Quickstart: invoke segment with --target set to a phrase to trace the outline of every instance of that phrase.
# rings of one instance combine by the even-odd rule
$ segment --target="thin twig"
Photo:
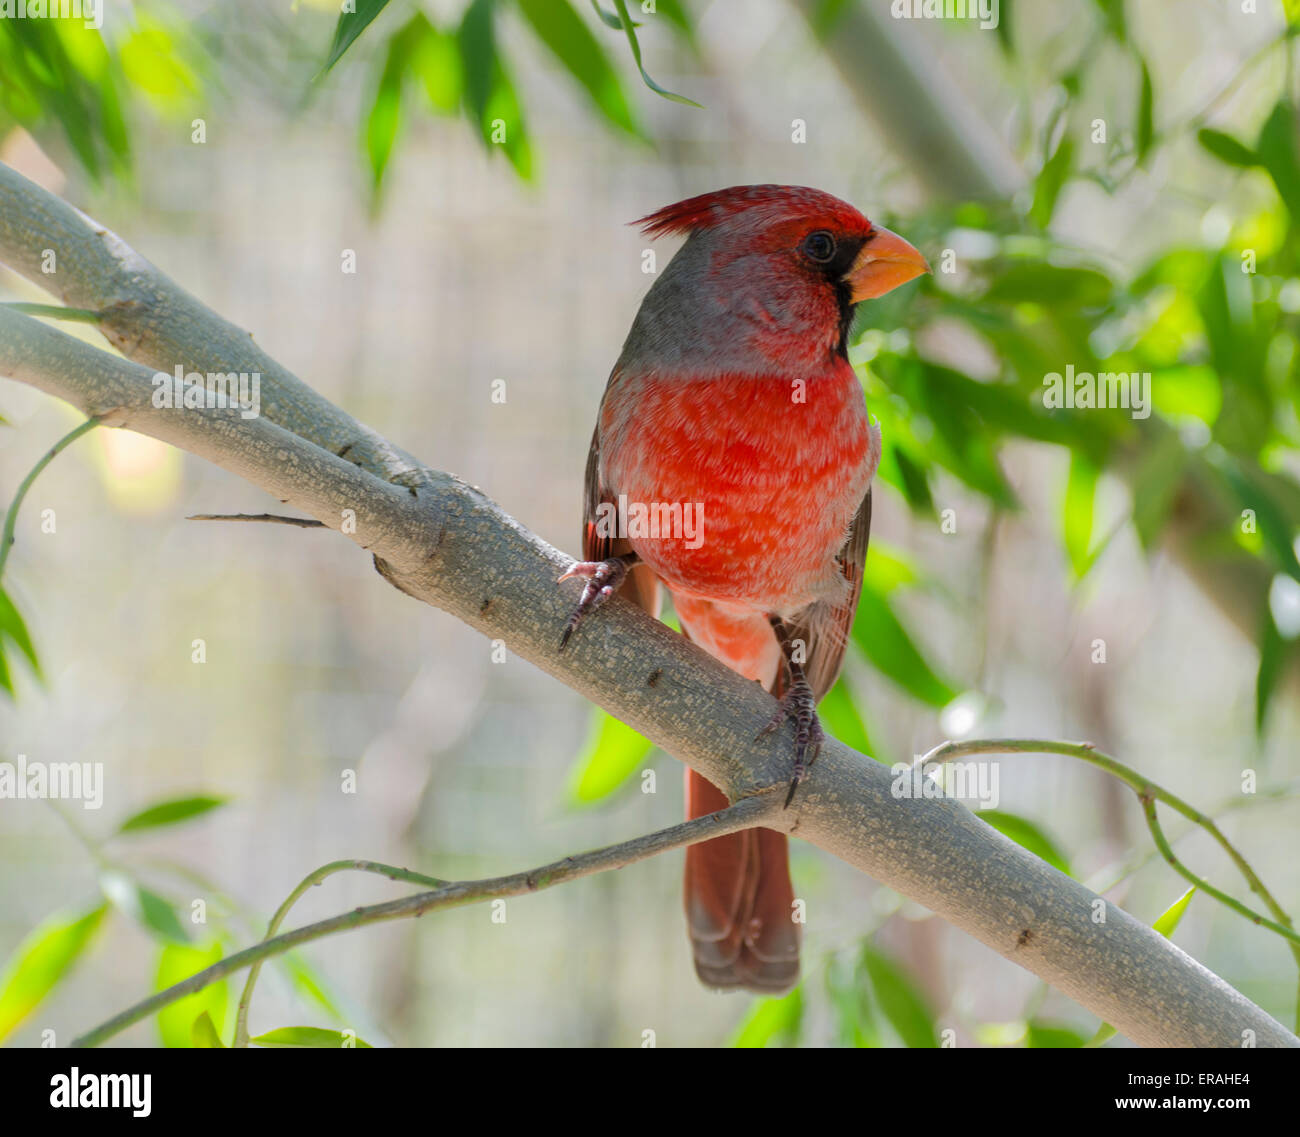
[[[183,981],[145,999],[73,1040],[72,1047],[96,1046],[135,1023],[233,973],[283,953],[300,944],[323,938],[336,932],[390,920],[421,916],[426,912],[491,899],[525,895],[571,880],[645,860],[665,851],[761,825],[767,816],[781,812],[778,795],[770,793],[743,799],[722,810],[626,842],[566,858],[525,872],[485,880],[451,883],[440,888],[385,903],[363,907],[271,938],[226,958]]]
[[[57,319],[98,325],[102,318],[101,313],[88,309],[29,302],[5,302],[3,306],[24,314],[39,317]]]
[[[320,884],[331,875],[345,871],[360,871],[382,875],[391,880],[425,885],[436,890],[447,887],[450,882],[381,863],[354,859],[331,862],[317,869],[302,880],[275,912],[268,925],[264,940],[269,940],[274,936],[293,905],[311,888]],[[248,1047],[247,1016],[253,992],[261,970],[261,961],[252,965],[239,1001],[233,1045],[237,1048]]]
[[[1300,935],[1295,930],[1290,916],[1278,903],[1243,856],[1227,839],[1212,819],[1163,787],[1113,758],[1096,750],[1093,744],[1046,740],[992,739],[944,742],[916,760],[912,767],[922,769],[929,763],[940,764],[964,755],[992,753],[1050,753],[1078,758],[1119,778],[1137,794],[1154,841],[1161,854],[1174,870],[1199,889],[1258,925],[1268,928],[1286,939],[1298,966],[1300,962]],[[1155,801],[1161,801],[1208,832],[1228,855],[1246,880],[1251,890],[1259,896],[1276,919],[1272,920],[1256,912],[1195,874],[1178,859],[1165,836],[1156,814]],[[1300,1022],[1300,1007],[1298,1003],[1297,1018]]]
[[[304,528],[327,528],[322,522],[316,519],[264,514],[231,514],[225,515],[209,514],[189,515],[186,520],[213,521],[236,521],[269,523],[289,525]]]
[[[1208,814],[1217,822],[1226,814],[1255,806],[1273,804],[1300,796],[1300,781],[1269,786],[1246,796],[1235,797],[1222,803]],[[1091,875],[1085,883],[1099,894],[1106,894],[1161,855],[1158,849],[1147,849],[1118,865],[1104,866]],[[1170,843],[1175,844],[1194,833],[1198,827],[1194,826],[1172,838]]]
[[[90,417],[56,442],[36,464],[20,484],[4,520],[3,531],[0,535],[0,577],[2,575],[14,538],[17,515],[22,502],[34,481],[49,463],[64,449],[74,441],[96,426],[100,420],[95,417]]]

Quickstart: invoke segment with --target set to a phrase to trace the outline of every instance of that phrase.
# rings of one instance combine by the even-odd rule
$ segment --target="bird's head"
[[[783,366],[824,365],[827,351],[843,354],[855,304],[886,293],[930,270],[923,256],[912,245],[845,202],[819,190],[799,186],[759,185],[734,187],[691,198],[655,212],[637,222],[648,236],[687,235],[688,240],[647,297],[637,322],[650,334],[648,345],[659,344],[670,329],[691,348],[710,355],[719,369],[760,369],[774,362]],[[729,368],[725,356],[737,356]]]

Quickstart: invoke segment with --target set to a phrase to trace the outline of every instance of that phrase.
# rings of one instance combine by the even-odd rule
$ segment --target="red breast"
[[[699,529],[695,535],[632,539],[633,548],[674,593],[748,603],[769,612],[790,612],[829,594],[839,582],[834,560],[879,459],[879,438],[869,422],[859,381],[848,364],[837,357],[818,375],[789,379],[779,375],[692,378],[622,375],[612,384],[601,413],[602,457],[606,478],[633,502],[693,505]]]

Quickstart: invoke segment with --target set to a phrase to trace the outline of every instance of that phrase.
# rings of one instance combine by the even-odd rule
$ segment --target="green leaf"
[[[361,1038],[349,1033],[321,1028],[305,1026],[296,1026],[276,1029],[250,1039],[251,1043],[265,1047],[346,1048],[374,1048]]]
[[[1018,261],[1010,264],[994,278],[984,295],[984,301],[1015,304],[1028,302],[1058,307],[1062,306],[1089,309],[1106,306],[1112,299],[1114,286],[1108,276],[1094,269],[1054,265],[1044,261]]]
[[[189,938],[172,904],[118,870],[109,870],[100,875],[101,891],[113,905],[136,921],[156,939],[183,944],[189,944]]]
[[[129,146],[117,96],[118,70],[109,71],[103,43],[97,32],[75,25],[71,20],[6,20],[0,48],[8,49],[0,63],[5,79],[5,107],[19,122],[35,128],[51,122],[61,128],[69,146],[91,179],[99,183],[108,172],[129,173]],[[101,75],[88,74],[98,65],[105,67]]]
[[[749,1013],[740,1025],[731,1043],[734,1048],[763,1048],[773,1046],[796,1046],[799,1040],[804,1008],[802,988],[797,987],[787,995],[779,998],[762,998],[755,1000]]]
[[[1097,7],[1101,12],[1108,30],[1119,42],[1126,42],[1128,35],[1124,7],[1124,0],[1095,0]]]
[[[220,1045],[218,1025],[226,1022],[229,991],[228,982],[223,979],[162,1008],[155,1017],[161,1044],[171,1049],[210,1044],[197,1041],[196,1031],[201,1029],[198,1021],[206,1018]],[[221,942],[214,940],[202,946],[195,946],[167,943],[160,948],[153,988],[155,992],[166,990],[219,962],[223,954]]]
[[[882,1045],[881,1033],[872,1010],[868,980],[860,967],[847,966],[843,957],[832,953],[827,959],[825,971],[825,989],[835,1015],[837,1044],[843,1047],[862,1048],[876,1048]]]
[[[1235,167],[1248,168],[1259,164],[1259,155],[1235,138],[1223,132],[1209,128],[1201,128],[1197,134],[1198,143],[1209,153],[1224,163]]]
[[[591,0],[592,7],[598,16],[605,25],[616,31],[621,31],[623,27],[622,21],[616,13],[612,13],[603,8],[599,0]]]
[[[344,1017],[335,998],[328,992],[325,980],[298,956],[291,952],[277,957],[277,962],[294,987],[302,997],[317,1004],[325,1013],[340,1019]]]
[[[863,754],[877,757],[875,748],[869,736],[866,725],[844,680],[840,678],[827,694],[818,708],[818,715],[827,732],[845,745]]]
[[[618,75],[601,45],[567,0],[516,0],[524,16],[542,41],[588,94],[599,112],[612,124],[634,136],[645,137],[640,127],[634,120]]]
[[[355,12],[342,12],[337,23],[333,40],[325,63],[321,71],[322,75],[331,69],[371,22],[380,14],[387,4],[389,0],[357,0]]]
[[[1272,178],[1282,199],[1290,213],[1294,224],[1300,224],[1300,159],[1297,142],[1297,120],[1295,107],[1284,98],[1277,103],[1262,127],[1256,148],[1261,162]]]
[[[971,487],[1005,509],[1017,509],[1019,503],[1000,466],[996,434],[984,428],[979,417],[970,407],[957,403],[936,399],[925,404],[924,410],[934,427],[935,437],[931,443],[931,452],[936,460]]]
[[[457,36],[458,45],[460,49],[465,83],[465,98],[473,119],[481,125],[492,89],[492,77],[496,62],[496,56],[493,0],[473,0],[464,12]]]
[[[863,947],[861,963],[869,977],[876,1002],[882,1014],[908,1048],[939,1048],[939,1040],[934,1025],[934,1019],[926,999],[908,975],[889,958],[868,944]]]
[[[667,90],[652,79],[643,65],[641,51],[635,30],[636,26],[631,20],[626,7],[626,0],[613,0],[619,15],[620,23],[628,41],[631,52],[642,79],[646,86],[666,99],[702,109],[701,105],[686,97]]]
[[[499,146],[522,179],[530,180],[532,176],[532,158],[521,107],[513,85],[495,46],[494,0],[474,0],[465,11],[457,36],[463,68],[465,101],[470,118],[478,127],[483,140],[490,150]]]
[[[408,38],[399,32],[389,39],[385,60],[371,105],[364,124],[364,145],[371,173],[371,190],[377,193],[381,187],[393,151],[400,126],[404,79],[410,55]]]
[[[1152,924],[1153,929],[1167,938],[1171,937],[1186,911],[1196,890],[1196,886],[1191,886]]]
[[[1027,1034],[1028,1023],[1022,1020],[1010,1020],[1012,1021],[981,1022],[974,1025],[974,1034],[979,1046],[986,1048],[1004,1048],[1018,1045],[1024,1042]]]
[[[915,698],[935,708],[942,708],[960,693],[958,688],[939,677],[921,653],[887,601],[864,584],[851,635],[852,639],[876,668]]]
[[[456,37],[445,33],[436,28],[421,14],[415,18],[424,22],[424,30],[412,48],[407,70],[420,80],[432,107],[438,113],[449,115],[459,110],[464,88],[463,67]]]
[[[873,590],[882,595],[888,595],[900,587],[916,585],[923,579],[923,575],[913,557],[899,548],[888,544],[882,540],[872,540],[870,554],[864,566],[864,578]]]
[[[179,823],[211,811],[227,803],[228,798],[208,795],[195,795],[165,800],[148,807],[128,817],[118,828],[116,833],[120,834]]]
[[[1269,706],[1283,671],[1283,664],[1286,654],[1286,645],[1277,628],[1271,612],[1266,604],[1259,644],[1259,659],[1255,688],[1255,726],[1257,737],[1263,736]]]
[[[836,32],[838,25],[846,10],[852,8],[853,0],[817,0],[816,6],[809,15],[809,25],[815,37],[822,42],[829,40]]]
[[[925,362],[921,366],[920,405],[936,418],[936,423],[953,423],[957,437],[966,434],[988,441],[992,435],[1003,434],[1067,445],[1083,441],[1070,417],[1049,413],[1042,405],[1042,398],[1026,399],[1024,391],[1012,383],[995,381],[978,381],[951,368]],[[947,408],[948,414],[936,414],[936,408]],[[954,413],[951,408],[961,408],[961,413]],[[961,449],[959,442],[954,442],[954,449]]]
[[[923,515],[932,517],[936,514],[927,472],[923,465],[914,460],[904,447],[895,443],[887,446],[886,451],[887,458],[892,458],[897,477],[895,483],[903,494],[912,510]]]
[[[1142,163],[1151,149],[1154,139],[1154,96],[1151,75],[1145,59],[1138,55],[1138,61],[1140,72],[1140,87],[1136,134],[1136,152],[1138,164]]]
[[[1223,393],[1219,375],[1214,368],[1204,365],[1185,365],[1158,369],[1153,371],[1150,387],[1152,406],[1166,416],[1193,416],[1209,425],[1214,426],[1222,407]]]
[[[1041,229],[1046,229],[1051,221],[1060,193],[1070,176],[1073,164],[1074,144],[1068,133],[1063,135],[1055,150],[1046,161],[1035,179],[1032,203],[1029,212],[1030,219]]]
[[[195,1048],[226,1048],[208,1012],[204,1011],[194,1022],[191,1029],[191,1045]]]
[[[1001,50],[1008,59],[1014,59],[1016,49],[1012,15],[1013,0],[1001,0],[999,7],[999,19],[995,30]]]
[[[586,805],[606,798],[626,782],[645,761],[654,745],[643,736],[617,719],[595,708],[588,741],[574,768],[571,778],[571,799],[575,804]]]
[[[1154,548],[1167,520],[1187,462],[1187,453],[1176,434],[1170,431],[1149,447],[1137,471],[1133,491],[1132,520],[1143,547],[1148,553]]]
[[[1032,853],[1067,876],[1072,876],[1072,871],[1065,855],[1051,838],[1036,824],[1018,815],[998,810],[979,810],[976,816],[1014,842]]]
[[[0,1039],[7,1037],[70,971],[89,945],[108,908],[101,906],[72,916],[56,915],[46,920],[24,938],[7,961],[0,977]]]
[[[1063,505],[1063,540],[1075,579],[1080,581],[1094,564],[1095,556],[1091,551],[1094,522],[1095,497],[1098,481],[1098,468],[1078,453],[1072,453]]]
[[[1278,571],[1300,580],[1300,559],[1297,559],[1294,534],[1300,529],[1300,503],[1296,499],[1296,488],[1294,482],[1262,470],[1251,460],[1227,455],[1214,460],[1214,468],[1220,473],[1235,496],[1241,508],[1253,510],[1258,532]]]
[[[1085,1046],[1086,1040],[1080,1033],[1068,1027],[1039,1020],[1032,1020],[1028,1023],[1024,1044],[1026,1048],[1080,1048]]]
[[[1096,1033],[1088,1040],[1084,1044],[1085,1048],[1098,1048],[1111,1038],[1115,1037],[1117,1033],[1116,1029],[1108,1023],[1102,1023]]]
[[[37,678],[43,679],[37,654],[23,618],[2,586],[0,586],[0,652],[3,652],[3,641],[7,639],[12,641],[27,660]]]
[[[177,30],[141,11],[135,14],[134,26],[119,42],[118,51],[123,72],[129,81],[152,102],[165,111],[172,111],[184,105],[191,105],[200,94],[198,81],[187,61],[185,47]]]

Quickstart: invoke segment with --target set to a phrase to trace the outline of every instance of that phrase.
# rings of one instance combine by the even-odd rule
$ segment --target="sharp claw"
[[[557,582],[578,578],[585,579],[586,583],[579,601],[566,624],[559,643],[560,650],[564,649],[573,633],[585,617],[597,609],[616,592],[625,578],[630,565],[629,559],[622,557],[616,557],[602,562],[576,562]]]
[[[788,808],[799,785],[817,756],[825,736],[815,711],[815,698],[811,689],[802,678],[793,683],[782,698],[776,714],[755,738],[760,738],[775,731],[789,718],[795,722],[794,768],[789,790],[783,808]]]

